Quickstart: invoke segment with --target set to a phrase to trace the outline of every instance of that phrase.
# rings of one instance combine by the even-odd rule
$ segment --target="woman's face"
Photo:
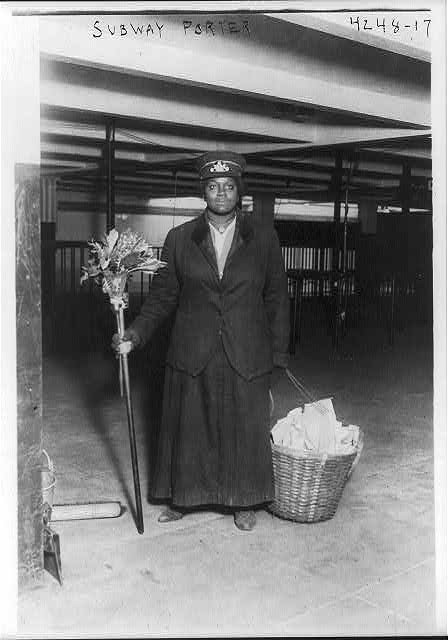
[[[231,177],[218,177],[207,180],[204,189],[204,196],[209,210],[217,215],[221,215],[223,216],[231,213],[236,206],[239,198],[238,188],[235,179]]]

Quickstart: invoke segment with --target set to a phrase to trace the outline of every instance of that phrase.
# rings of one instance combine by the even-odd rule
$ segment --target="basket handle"
[[[318,402],[318,398],[308,390],[305,386],[297,377],[293,375],[289,368],[285,368],[285,372],[288,378],[298,392],[302,394],[305,398],[307,400],[311,402]]]
[[[301,395],[305,397],[305,400],[312,402],[318,402],[318,399],[309,392],[306,388],[292,373],[289,368],[286,367],[285,370],[286,375],[292,384],[295,388]],[[269,397],[270,409],[269,413],[271,422],[274,413],[275,405],[273,394],[271,389],[269,389]],[[322,410],[327,413],[326,409]]]
[[[270,415],[270,418],[271,420],[274,413],[275,405],[273,394],[271,389],[269,389],[269,397],[270,407],[269,411]]]
[[[299,379],[292,373],[290,369],[286,367],[285,372],[289,380],[298,392],[305,398],[305,402],[309,402],[315,404],[318,411],[323,415],[330,413],[325,406],[321,406],[320,401],[315,395],[311,393]],[[271,406],[273,407],[273,399],[271,393]],[[273,410],[272,408],[271,417]]]

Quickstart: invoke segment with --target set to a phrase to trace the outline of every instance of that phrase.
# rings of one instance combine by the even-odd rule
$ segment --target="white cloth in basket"
[[[355,425],[343,426],[341,422],[337,420],[331,397],[304,405],[303,409],[299,407],[290,411],[286,417],[279,420],[272,428],[271,433],[274,444],[298,450],[331,455],[352,453],[357,445],[359,437],[359,428]]]

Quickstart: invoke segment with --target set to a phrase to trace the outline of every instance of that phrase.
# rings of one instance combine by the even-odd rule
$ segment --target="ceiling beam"
[[[386,153],[390,156],[393,155],[399,157],[414,158],[426,160],[431,161],[432,157],[432,153],[431,149],[421,148],[422,149],[412,148],[407,148],[399,147],[395,148],[388,145],[389,146],[383,147],[365,147],[365,151],[377,153]]]
[[[338,77],[321,79],[320,74],[303,75],[290,69],[302,69],[306,61],[292,57],[288,70],[281,67],[273,68],[256,62],[257,44],[248,42],[244,50],[229,49],[226,56],[217,56],[210,47],[206,50],[207,59],[204,65],[204,51],[200,49],[188,49],[185,44],[185,38],[168,46],[161,40],[151,40],[151,53],[143,56],[139,39],[128,38],[125,47],[114,45],[113,41],[98,42],[87,28],[75,28],[71,23],[61,23],[56,30],[52,21],[43,20],[40,27],[41,58],[73,63],[98,70],[117,71],[121,73],[207,89],[211,89],[242,96],[247,96],[348,113],[356,113],[372,118],[379,118],[397,123],[425,126],[431,122],[430,103],[430,92],[426,96],[423,91],[418,98],[405,97],[399,90],[398,83],[395,91],[381,93],[370,90],[369,74],[361,75],[355,85],[351,86]],[[265,79],[269,73],[269,83]]]
[[[363,127],[322,125],[317,125],[314,129],[313,141],[296,145],[284,145],[284,149],[278,148],[276,152],[287,156],[295,151],[299,154],[302,153],[309,153],[314,150],[319,151],[347,147],[354,151],[358,150],[362,151],[367,144],[396,141],[407,141],[420,138],[425,138],[431,135],[431,130],[404,129],[404,130]],[[387,152],[387,147],[381,150]]]
[[[97,158],[101,158],[102,154],[102,149],[100,145],[95,146],[91,143],[88,145],[78,145],[75,140],[71,142],[60,143],[48,142],[41,139],[40,149],[42,154],[61,154]]]
[[[115,141],[117,145],[131,144],[144,147],[164,148],[168,150],[185,150],[200,153],[210,150],[217,150],[228,147],[228,143],[224,142],[213,135],[213,130],[208,137],[204,137],[203,131],[201,137],[196,136],[187,130],[181,134],[164,132],[160,131],[155,122],[153,126],[145,129],[128,128],[116,126]],[[89,145],[93,142],[102,143],[105,139],[105,125],[82,123],[67,119],[63,120],[41,117],[41,139],[46,142],[54,142],[82,144]],[[253,152],[265,152],[274,151],[278,148],[282,148],[283,142],[239,141],[232,141],[232,149],[243,154]]]
[[[157,131],[157,123],[155,123],[153,131],[132,129],[116,128],[115,139],[116,148],[133,146],[136,148],[140,147],[146,151],[153,149],[162,149],[168,153],[182,152],[189,153],[193,157],[210,150],[218,150],[228,148],[230,143],[222,141],[211,135],[205,139],[203,135],[199,138],[185,132],[185,135],[161,133]],[[104,128],[92,125],[92,129],[80,128],[78,123],[67,121],[62,122],[52,121],[46,118],[41,122],[41,140],[48,143],[59,144],[66,144],[70,143],[89,146],[93,143],[104,144]],[[240,154],[274,152],[290,146],[280,142],[248,142],[232,141],[231,146],[232,150]]]
[[[367,148],[363,149],[363,157],[368,161],[372,160],[382,162],[395,162],[401,166],[406,156],[406,153],[402,156],[392,153],[385,147],[375,149],[373,148]],[[412,166],[412,170],[415,175],[421,170],[431,170],[432,164],[432,160],[431,156],[427,157],[413,156],[410,159]]]
[[[140,120],[148,129],[160,122],[169,125],[180,125],[187,128],[186,132],[191,138],[191,132],[195,127],[210,132],[215,130],[219,132],[261,136],[266,137],[270,134],[274,142],[276,137],[289,139],[293,142],[303,142],[311,131],[298,123],[279,121],[262,115],[237,112],[232,110],[197,104],[181,103],[166,99],[120,92],[112,86],[102,88],[71,84],[65,81],[50,80],[43,78],[41,82],[41,104],[43,109],[55,107],[91,114],[103,114],[111,117],[127,119],[131,118]]]
[[[160,122],[166,125],[184,125],[189,139],[195,127],[211,132],[215,130],[231,133],[257,135],[265,137],[268,132],[278,138],[289,138],[291,143],[278,143],[273,140],[271,149],[265,142],[260,149],[242,149],[242,143],[238,151],[248,153],[260,153],[299,150],[303,151],[317,146],[324,147],[335,145],[359,144],[363,142],[376,142],[384,140],[408,138],[415,135],[422,135],[422,130],[349,126],[341,126],[290,122],[252,113],[245,113],[197,104],[180,103],[151,96],[134,95],[117,91],[112,87],[103,88],[73,85],[66,81],[51,80],[44,77],[41,83],[41,104],[71,110],[85,111],[95,114],[107,114],[107,117],[140,119],[147,126]],[[220,148],[236,148],[233,141],[227,144],[223,142]]]

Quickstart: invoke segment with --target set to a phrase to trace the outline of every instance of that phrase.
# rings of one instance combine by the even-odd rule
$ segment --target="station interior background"
[[[19,256],[32,260],[41,284],[18,326],[19,436],[19,627],[24,634],[112,634],[146,635],[243,634],[285,635],[434,633],[436,629],[436,578],[434,513],[433,348],[433,219],[445,213],[433,209],[433,136],[431,116],[431,11],[302,13],[249,11],[230,13],[51,15],[38,17],[39,83],[39,172],[22,165],[16,173],[16,219]],[[223,514],[203,510],[165,529],[156,523],[161,507],[147,496],[160,417],[165,355],[170,333],[169,322],[130,363],[145,513],[145,538],[136,536],[125,410],[118,391],[117,366],[109,348],[115,320],[101,291],[91,282],[80,286],[80,271],[88,256],[88,241],[113,228],[141,230],[159,256],[167,230],[201,213],[203,206],[193,163],[202,152],[227,148],[243,154],[248,162],[243,209],[277,230],[285,262],[291,305],[290,368],[317,397],[332,397],[337,414],[365,431],[364,451],[333,519],[309,526],[278,519],[264,510],[250,540],[234,531]],[[43,447],[56,466],[55,504],[119,500],[126,510],[118,519],[53,522],[60,537],[64,583],[62,588],[43,566],[42,527],[36,474],[28,471],[30,451],[38,461]],[[150,287],[150,278],[138,275],[130,285],[126,323],[135,316]],[[32,429],[20,370],[32,371],[41,393]],[[285,378],[276,392],[275,415],[278,419],[301,401]],[[18,266],[17,290],[27,286]],[[30,336],[26,319],[41,329]]]

